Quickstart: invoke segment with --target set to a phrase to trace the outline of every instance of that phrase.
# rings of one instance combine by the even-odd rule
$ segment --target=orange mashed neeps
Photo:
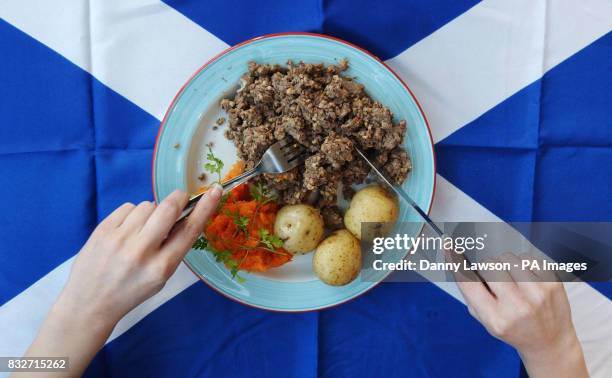
[[[236,270],[245,270],[253,272],[261,272],[284,264],[291,260],[292,255],[282,248],[282,241],[273,235],[274,224],[279,205],[272,199],[257,195],[254,199],[253,192],[257,193],[257,189],[247,184],[242,184],[225,195],[217,210],[205,228],[204,235],[208,241],[209,249],[217,255],[217,259],[223,261],[227,267]],[[225,180],[240,175],[244,168],[244,162],[240,162],[232,166]],[[223,259],[219,258],[219,254],[223,254]]]

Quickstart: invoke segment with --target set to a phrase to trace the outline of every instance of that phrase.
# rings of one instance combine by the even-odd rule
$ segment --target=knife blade
[[[427,214],[412,198],[409,194],[405,192],[402,188],[394,186],[377,168],[366,156],[364,153],[357,148],[355,148],[356,151],[360,156],[371,168],[381,180],[386,183],[388,187],[392,189],[397,195],[401,197],[417,212],[440,237],[444,236],[444,234],[440,228],[431,220]]]
[[[400,187],[394,186],[379,170],[362,151],[355,147],[355,149],[358,154],[371,168],[381,180],[412,207],[441,238],[447,237],[442,230],[435,224],[423,209],[413,200],[411,196]],[[470,281],[479,281],[490,291],[491,291],[487,283],[478,271],[474,272],[467,272],[471,275],[476,278]],[[461,254],[449,253],[448,256],[454,261],[464,259],[469,265],[470,261],[467,256]]]

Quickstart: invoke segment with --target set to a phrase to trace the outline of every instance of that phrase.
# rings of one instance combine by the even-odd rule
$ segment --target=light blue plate
[[[345,73],[365,85],[368,94],[391,109],[397,120],[405,119],[408,124],[405,146],[412,160],[413,170],[403,187],[423,209],[429,209],[433,198],[435,175],[435,162],[432,142],[426,120],[415,99],[393,72],[372,55],[345,42],[320,35],[292,33],[258,38],[232,48],[210,62],[198,71],[183,88],[170,107],[160,129],[154,155],[153,172],[154,195],[159,202],[178,187],[194,193],[202,183],[197,179],[202,171],[204,153],[207,143],[213,142],[215,151],[229,167],[237,159],[233,145],[223,137],[222,130],[212,130],[213,121],[224,114],[218,105],[221,98],[234,92],[250,61],[284,64],[288,60],[299,62],[334,64],[344,57],[348,59],[350,68]],[[195,274],[220,293],[245,304],[265,309],[281,311],[302,311],[319,309],[339,304],[356,297],[370,289],[386,276],[383,272],[365,281],[360,277],[344,287],[326,286],[311,273],[311,254],[300,257],[282,267],[272,270],[264,275],[241,273],[246,280],[244,284],[232,279],[228,271],[207,252],[191,250],[184,261]],[[418,215],[403,205],[400,219],[407,221],[419,221]]]

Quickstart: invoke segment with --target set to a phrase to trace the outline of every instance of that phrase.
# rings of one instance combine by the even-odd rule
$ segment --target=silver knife
[[[365,155],[364,153],[357,148],[355,148],[356,151],[361,157],[371,168],[377,175],[381,179],[399,196],[401,197],[412,206],[415,210],[430,226],[440,237],[444,236],[442,231],[429,217],[425,211],[422,210],[410,196],[409,194],[405,192],[402,188],[394,186],[375,166]]]
[[[364,153],[357,148],[355,148],[356,151],[360,156],[371,168],[377,175],[382,180],[399,196],[411,205],[415,210],[441,238],[446,236],[443,232],[431,219],[426,212],[422,210],[410,196],[409,194],[405,192],[402,188],[394,186],[374,165],[366,156]],[[468,272],[476,278],[471,280],[477,280],[484,284],[488,291],[490,288],[479,272],[475,271],[476,272]],[[469,264],[470,260],[465,255],[455,254],[449,254],[455,259],[465,259]]]

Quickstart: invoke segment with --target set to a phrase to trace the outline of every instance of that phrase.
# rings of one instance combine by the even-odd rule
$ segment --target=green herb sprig
[[[215,258],[216,262],[223,263],[229,270],[233,278],[237,280],[238,282],[242,283],[246,280],[244,278],[238,275],[239,269],[239,263],[232,258],[232,254],[228,251],[218,251],[213,248],[209,244],[207,239],[202,236],[200,236],[193,245],[193,249],[203,250],[207,250],[212,253]]]
[[[233,212],[227,211],[225,211],[225,215],[231,217],[234,223],[238,229],[246,234],[248,233],[248,227],[250,220],[248,217],[240,215],[241,214],[237,211]]]
[[[283,240],[281,239],[276,235],[270,233],[267,229],[261,228],[260,230],[259,228],[260,243],[266,247],[272,250],[274,250],[283,246]]]
[[[208,248],[208,240],[206,239],[202,236],[200,236],[194,243],[192,247],[193,249],[204,250]]]
[[[223,161],[216,156],[213,151],[209,145],[209,151],[206,156],[208,162],[203,165],[205,169],[212,174],[217,174],[219,184],[221,181],[221,172],[224,166]]]
[[[271,192],[269,188],[268,188],[260,182],[249,186],[250,195],[254,200],[258,202],[259,205],[263,205],[276,199],[276,196]]]

